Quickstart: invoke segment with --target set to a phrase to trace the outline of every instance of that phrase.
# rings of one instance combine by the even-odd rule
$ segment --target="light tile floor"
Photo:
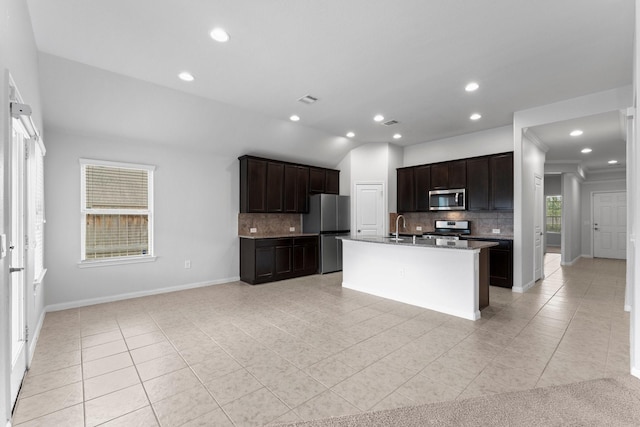
[[[174,426],[183,425],[246,426],[302,420],[443,400],[458,399],[629,373],[629,314],[623,311],[625,261],[582,259],[570,267],[560,267],[559,255],[550,254],[545,257],[546,279],[524,294],[491,287],[491,305],[482,312],[482,319],[474,322],[340,288],[341,274],[314,276],[253,287],[239,282],[50,313],[46,317],[33,361],[20,394],[13,421],[16,426]]]

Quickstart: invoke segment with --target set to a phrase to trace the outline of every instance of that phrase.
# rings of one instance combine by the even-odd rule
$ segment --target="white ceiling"
[[[354,130],[357,142],[388,142],[409,145],[511,124],[513,112],[562,100],[631,84],[634,0],[451,0],[445,1],[423,0],[220,0],[198,1],[172,0],[28,0],[37,46],[41,52],[235,106],[268,117],[285,120],[294,112],[303,118],[295,126],[306,126],[338,137]],[[208,32],[217,25],[229,31],[232,40],[223,45],[210,40]],[[371,118],[378,113],[401,122],[389,128],[373,122]],[[197,77],[191,84],[180,81],[176,75],[186,69]],[[321,99],[315,105],[304,105],[296,101],[308,93]],[[481,84],[478,92],[466,93],[463,85],[473,80]],[[551,146],[550,129],[540,129],[539,135]],[[472,112],[482,113],[482,119],[474,123],[468,119]],[[618,135],[614,130],[603,139],[617,141]],[[404,135],[400,141],[391,139],[396,131]],[[558,158],[570,155],[558,152]]]

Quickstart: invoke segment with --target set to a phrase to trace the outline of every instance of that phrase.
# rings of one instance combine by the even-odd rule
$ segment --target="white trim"
[[[241,280],[237,275],[233,277],[218,279],[209,281],[193,283],[169,287],[115,295],[103,297],[80,300],[63,303],[49,305],[45,307],[45,312],[51,312],[93,305],[98,304],[118,301],[141,297],[161,294],[185,290],[222,284],[234,282]]]
[[[79,161],[80,165],[94,165],[112,167],[116,168],[133,169],[142,169],[150,171],[155,171],[156,167],[155,165],[139,164],[124,162],[111,161],[88,159],[84,158],[80,158]]]
[[[46,310],[42,310],[40,317],[31,337],[29,337],[29,350],[27,364],[27,369],[29,369],[34,356],[37,343],[44,321],[46,313]]]
[[[512,289],[512,292],[521,293],[523,293],[535,286],[536,281],[531,281],[521,286],[523,287],[518,286],[514,286]]]
[[[632,309],[631,305],[625,304],[624,307],[624,311],[629,312],[631,312],[631,307]]]
[[[581,257],[582,259],[582,255],[578,255],[577,257],[572,260],[568,262],[562,262],[561,265],[566,266],[571,266],[577,262]]]
[[[42,284],[45,276],[47,272],[47,268],[43,268],[43,269],[40,274],[39,277],[35,278],[34,279],[33,285],[36,287]]]
[[[142,263],[155,262],[157,258],[156,256],[138,256],[136,257],[130,257],[108,258],[97,260],[84,260],[77,263],[78,268],[90,268],[110,266],[116,265],[135,264]]]
[[[632,367],[631,370],[631,375],[632,375],[640,379],[640,368],[638,367]]]
[[[88,267],[114,265],[131,263],[150,262],[155,261],[155,228],[154,213],[155,209],[154,192],[154,181],[155,179],[154,172],[157,166],[151,165],[80,158],[80,223],[80,257],[79,266]],[[146,215],[148,223],[148,254],[142,256],[120,257],[113,259],[109,262],[102,260],[97,262],[92,259],[86,259],[86,219],[88,214],[142,215]],[[115,168],[137,170],[146,170],[148,178],[147,183],[147,188],[148,204],[147,209],[86,209],[86,166],[101,166]],[[126,257],[128,261],[123,261]],[[147,258],[142,261],[141,258]]]

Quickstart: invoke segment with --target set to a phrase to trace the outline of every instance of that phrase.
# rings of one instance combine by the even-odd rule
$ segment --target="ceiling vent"
[[[310,95],[306,95],[298,99],[299,102],[309,105],[314,103],[318,101],[318,98],[315,97]]]
[[[389,126],[395,125],[399,123],[397,120],[390,120],[382,123],[384,124],[382,125]]]

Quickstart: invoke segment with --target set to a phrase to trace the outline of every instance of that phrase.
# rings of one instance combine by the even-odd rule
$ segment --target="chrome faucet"
[[[395,233],[395,238],[397,242],[399,239],[399,221],[401,217],[403,221],[403,229],[406,229],[406,222],[404,216],[401,214],[397,216],[396,220]]]

